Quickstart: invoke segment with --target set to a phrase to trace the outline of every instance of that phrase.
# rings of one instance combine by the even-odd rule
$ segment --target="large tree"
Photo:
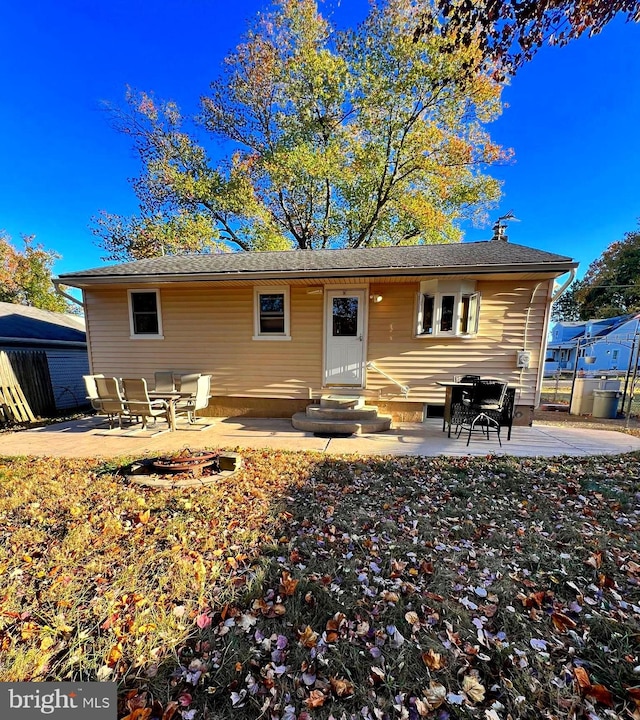
[[[553,303],[551,317],[552,321],[577,321],[581,319],[580,313],[581,309],[580,305],[577,299],[577,294],[582,284],[582,280],[575,280],[565,292]]]
[[[408,32],[424,14],[411,0],[390,0],[375,6],[359,28],[339,34],[320,14],[314,0],[279,0],[271,13],[261,15],[226,62],[224,74],[212,83],[210,93],[201,100],[201,113],[192,126],[173,102],[160,103],[147,93],[129,93],[127,109],[115,111],[119,128],[131,136],[142,162],[142,173],[133,185],[140,201],[140,213],[130,219],[103,213],[95,228],[110,259],[129,259],[183,251],[294,249],[303,249],[460,240],[459,220],[479,215],[499,197],[499,183],[482,172],[487,165],[504,160],[510,155],[492,142],[483,126],[501,112],[501,85],[486,65],[482,49],[473,37],[452,47],[442,30],[436,7],[430,7],[433,26],[416,41]],[[212,160],[208,141],[222,141],[226,156]]]
[[[437,0],[438,9],[446,20],[444,27],[445,34],[450,33],[452,42],[457,42],[459,38],[476,40],[487,58],[505,74],[512,74],[525,62],[531,59],[538,49],[546,44],[563,45],[585,34],[592,36],[598,33],[617,15],[624,15],[630,21],[640,21],[640,0]],[[412,32],[417,42],[423,34],[431,32],[432,12],[430,2],[424,0],[424,14]]]
[[[0,301],[31,306],[47,310],[63,312],[69,311],[68,303],[55,291],[52,281],[52,266],[59,255],[54,252],[46,250],[43,245],[35,243],[35,236],[22,236],[24,249],[20,250],[13,245],[10,236],[0,230]]]
[[[564,298],[560,298],[554,313],[554,318],[567,320],[614,317],[623,314],[640,311],[640,229],[626,233],[623,240],[612,243],[601,256],[590,264],[582,280],[576,282],[572,285]]]

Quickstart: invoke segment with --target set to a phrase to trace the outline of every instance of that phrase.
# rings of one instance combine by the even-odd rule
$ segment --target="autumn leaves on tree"
[[[614,242],[597,258],[589,266],[583,278],[573,283],[568,291],[554,304],[553,317],[557,320],[586,320],[592,318],[606,318],[640,311],[640,229],[625,234],[623,240]]]
[[[313,249],[460,240],[459,221],[480,216],[499,197],[499,183],[482,171],[486,166],[506,160],[510,154],[492,142],[484,127],[501,112],[501,87],[475,38],[452,44],[450,30],[445,38],[436,9],[430,5],[431,29],[415,39],[413,32],[426,10],[407,0],[394,0],[374,6],[359,28],[338,33],[320,13],[314,0],[278,0],[272,13],[261,15],[226,61],[223,75],[213,82],[196,118],[185,118],[173,102],[160,102],[146,93],[129,92],[127,110],[112,109],[119,128],[131,137],[142,162],[142,174],[134,182],[141,212],[130,219],[103,212],[94,227],[110,259],[125,260],[169,253],[240,250]],[[211,141],[222,141],[227,156],[215,160],[210,156]]]
[[[62,312],[69,311],[68,303],[55,292],[51,278],[52,266],[58,255],[45,249],[42,245],[36,244],[33,236],[23,236],[24,251],[20,251],[12,242],[10,237],[0,230],[0,302],[28,305],[46,310]]]

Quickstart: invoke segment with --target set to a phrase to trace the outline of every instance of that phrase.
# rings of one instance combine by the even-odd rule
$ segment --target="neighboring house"
[[[640,314],[629,314],[612,318],[596,319],[580,322],[559,322],[554,325],[551,332],[551,339],[548,345],[545,366],[545,375],[551,375],[562,370],[590,373],[618,372],[623,373],[630,369],[639,335]]]
[[[82,289],[88,330],[91,371],[120,377],[143,376],[152,382],[154,371],[170,369],[208,373],[212,376],[211,415],[288,416],[326,392],[358,394],[371,398],[397,419],[416,420],[441,414],[446,391],[435,383],[466,373],[498,377],[518,385],[516,421],[528,424],[539,397],[553,280],[577,266],[570,258],[498,240],[484,242],[358,249],[168,256],[64,274],[56,282]]]
[[[551,375],[559,371],[566,370],[573,370],[575,363],[575,353],[578,340],[576,339],[584,336],[586,321],[559,321],[554,324],[550,333],[550,339],[547,348],[547,353],[545,361],[545,375]]]
[[[0,350],[10,351],[25,350],[45,351],[56,410],[66,410],[86,405],[86,391],[82,375],[88,373],[89,366],[84,319],[74,315],[43,310],[29,306],[7,303],[0,303]]]

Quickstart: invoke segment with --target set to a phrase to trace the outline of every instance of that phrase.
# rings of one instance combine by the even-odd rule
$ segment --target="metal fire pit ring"
[[[154,488],[165,489],[170,489],[194,487],[203,487],[223,480],[227,481],[238,472],[242,465],[242,457],[238,453],[232,452],[213,453],[209,452],[202,452],[197,454],[197,460],[201,461],[199,465],[192,464],[185,468],[166,469],[167,461],[175,461],[178,456],[152,458],[135,462],[120,471],[129,482]],[[155,467],[159,461],[160,468]],[[178,464],[172,462],[168,464]]]
[[[175,473],[192,471],[196,472],[212,465],[218,460],[218,453],[208,452],[194,452],[187,450],[176,456],[169,456],[156,458],[150,462],[152,469],[161,473]]]

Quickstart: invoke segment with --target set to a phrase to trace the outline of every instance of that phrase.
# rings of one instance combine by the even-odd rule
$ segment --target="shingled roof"
[[[0,344],[7,345],[25,345],[36,344],[41,345],[48,344],[53,345],[74,343],[83,345],[86,341],[85,325],[84,318],[68,314],[49,311],[29,306],[0,302]]]
[[[332,250],[261,252],[246,252],[166,256],[62,274],[58,280],[66,285],[79,286],[96,283],[133,281],[202,279],[215,280],[246,278],[278,278],[403,275],[467,271],[473,273],[492,271],[516,272],[521,271],[551,271],[560,274],[578,265],[569,257],[501,241],[484,242]]]

